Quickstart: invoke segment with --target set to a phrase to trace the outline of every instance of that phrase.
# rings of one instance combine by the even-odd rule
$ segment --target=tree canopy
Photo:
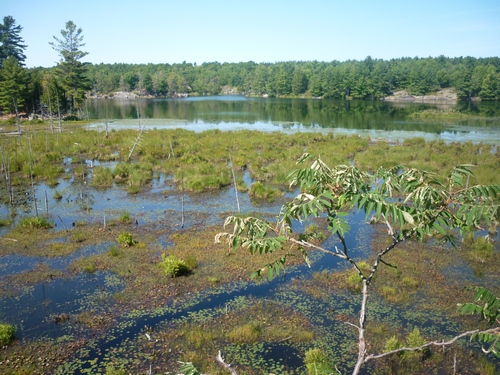
[[[3,65],[4,60],[11,56],[15,58],[22,66],[26,58],[24,51],[27,46],[23,44],[24,40],[19,35],[22,30],[21,26],[17,25],[13,17],[11,16],[5,16],[3,19],[3,23],[0,24],[0,66]]]
[[[56,68],[55,73],[68,99],[70,106],[70,111],[73,112],[78,109],[85,98],[85,93],[91,87],[86,76],[86,67],[84,63],[79,61],[89,53],[81,50],[84,45],[83,40],[82,29],[77,27],[71,20],[65,23],[65,29],[61,30],[61,34],[62,38],[53,37],[55,41],[49,43],[53,49],[60,53],[61,59]]]

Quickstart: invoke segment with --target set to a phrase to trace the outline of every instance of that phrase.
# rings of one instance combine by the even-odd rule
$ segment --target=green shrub
[[[0,346],[4,346],[7,345],[14,340],[15,336],[15,330],[14,326],[7,324],[0,324]]]
[[[129,232],[122,232],[117,238],[118,243],[124,246],[125,247],[130,247],[135,245],[136,243],[132,236]]]
[[[186,262],[178,258],[174,255],[170,255],[162,254],[162,260],[159,264],[166,274],[172,277],[176,277],[186,275],[190,272],[190,269],[186,263]]]
[[[305,359],[304,361],[309,375],[316,375],[323,374],[336,373],[334,366],[331,362],[327,353],[322,349],[318,348],[314,348],[308,350],[305,354]]]

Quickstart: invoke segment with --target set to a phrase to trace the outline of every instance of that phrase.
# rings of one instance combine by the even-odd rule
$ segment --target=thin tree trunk
[[[16,115],[16,120],[18,132],[18,135],[21,135],[20,119],[19,116],[17,102],[15,97],[13,97],[13,102]]]
[[[237,186],[236,179],[234,171],[234,167],[232,161],[231,155],[229,155],[229,159],[230,161],[232,174],[234,187],[238,211],[240,214],[240,206],[238,192]]]
[[[106,97],[105,101],[106,105],[106,116],[105,129],[106,137],[107,139],[109,135],[108,126],[108,100]]]
[[[46,218],[50,217],[49,216],[48,200],[47,196],[47,192],[45,190],[45,204],[46,214]]]
[[[58,113],[59,129],[59,133],[62,133],[62,128],[61,117],[60,106],[58,92],[57,87],[56,89],[56,95],[57,103]]]
[[[367,280],[363,279],[362,297],[362,301],[359,319],[359,326],[357,327],[359,332],[358,337],[358,358],[354,369],[352,375],[358,375],[363,364],[364,364],[366,355],[365,329],[366,319],[366,307],[368,296],[368,289]]]
[[[49,110],[49,116],[51,127],[51,131],[53,135],[54,132],[54,128],[52,112],[51,101],[50,89],[48,87],[48,92]]]
[[[36,199],[36,192],[34,184],[33,174],[32,165],[32,155],[31,140],[28,136],[29,150],[29,159],[31,184],[33,200],[34,206],[35,214],[38,218],[38,211]]]
[[[181,199],[181,228],[184,228],[184,218],[185,220],[184,213],[184,177],[182,173],[181,184],[181,188],[182,192]]]

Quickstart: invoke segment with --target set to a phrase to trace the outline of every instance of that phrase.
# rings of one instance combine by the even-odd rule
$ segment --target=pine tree
[[[89,53],[79,49],[84,46],[83,40],[82,29],[77,27],[72,21],[66,22],[65,29],[61,30],[62,38],[53,37],[55,41],[48,43],[61,55],[61,61],[57,64],[56,73],[68,99],[71,113],[78,109],[85,97],[85,93],[91,86],[86,76],[86,66],[80,60]]]
[[[24,65],[24,61],[26,57],[23,52],[27,46],[23,44],[24,41],[19,35],[22,30],[22,27],[18,25],[15,25],[15,19],[11,16],[7,16],[3,18],[3,22],[0,26],[0,65],[3,65],[5,59],[12,55],[21,65]]]

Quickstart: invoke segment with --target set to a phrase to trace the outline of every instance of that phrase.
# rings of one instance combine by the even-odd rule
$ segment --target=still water
[[[447,142],[461,142],[468,141],[495,144],[500,143],[500,105],[495,102],[459,102],[455,104],[446,103],[393,103],[377,101],[349,101],[302,99],[278,99],[248,98],[241,96],[219,96],[215,97],[197,97],[181,99],[142,99],[130,100],[96,99],[87,101],[87,117],[97,120],[91,124],[90,128],[104,130],[108,121],[108,130],[130,128],[136,128],[140,125],[153,128],[181,128],[193,131],[202,131],[216,129],[227,131],[245,129],[264,131],[298,132],[302,131],[325,132],[332,132],[336,134],[355,134],[374,139],[384,139],[392,141],[399,141],[413,137],[421,137],[427,140],[443,140]],[[415,113],[434,109],[457,111],[468,116],[464,119],[422,121],[415,117]]]

